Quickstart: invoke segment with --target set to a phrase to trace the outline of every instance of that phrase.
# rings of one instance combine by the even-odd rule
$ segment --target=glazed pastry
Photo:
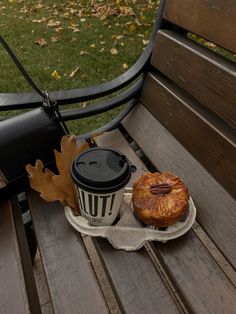
[[[148,172],[141,175],[133,184],[133,190],[132,199],[134,211],[140,220],[146,224],[158,227],[166,227],[178,221],[181,217],[188,210],[189,198],[188,189],[180,178],[173,174],[168,172],[158,173],[150,173]]]

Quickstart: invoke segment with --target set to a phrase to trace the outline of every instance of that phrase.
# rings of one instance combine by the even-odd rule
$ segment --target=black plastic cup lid
[[[80,188],[90,192],[107,193],[117,191],[122,188],[127,184],[131,177],[131,173],[136,170],[135,166],[131,165],[128,159],[122,154],[118,151],[113,149],[107,148],[100,148],[93,148],[89,149],[81,154],[73,161],[71,169],[71,173],[74,183]]]

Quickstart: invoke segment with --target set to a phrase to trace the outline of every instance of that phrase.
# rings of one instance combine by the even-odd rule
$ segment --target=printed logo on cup
[[[110,194],[97,194],[89,193],[86,191],[78,189],[79,194],[79,198],[80,208],[82,212],[82,215],[90,221],[102,223],[103,222],[108,224],[116,218],[118,214],[123,195],[123,189],[118,192]]]

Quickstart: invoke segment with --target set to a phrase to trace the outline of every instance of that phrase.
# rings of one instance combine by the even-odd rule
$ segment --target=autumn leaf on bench
[[[26,169],[29,175],[30,183],[31,188],[39,192],[40,192],[40,196],[45,200],[49,202],[56,201],[56,200],[60,201],[65,207],[66,194],[62,191],[56,187],[52,180],[54,173],[48,169],[46,167],[44,170],[44,166],[42,161],[38,159],[33,167],[30,163],[26,167]]]
[[[54,150],[55,157],[56,161],[56,165],[58,169],[59,174],[55,174],[47,168],[44,169],[43,161],[37,160],[34,167],[29,164],[25,167],[29,175],[30,185],[33,189],[39,192],[41,197],[45,200],[49,202],[56,201],[56,200],[60,201],[63,206],[69,206],[72,208],[75,215],[79,215],[79,205],[76,199],[76,191],[70,173],[71,164],[75,157],[85,150],[89,148],[88,143],[84,143],[79,145],[76,141],[76,137],[72,136],[68,137],[66,135],[62,137],[61,144],[61,152]]]
[[[76,137],[72,136],[68,138],[67,136],[63,136],[61,142],[61,152],[54,150],[55,157],[56,161],[56,165],[60,175],[54,175],[52,179],[56,187],[65,192],[67,196],[66,201],[69,206],[74,209],[78,208],[78,203],[76,200],[76,193],[74,185],[70,174],[70,170],[72,162],[75,158],[79,154],[89,148],[88,143],[84,143],[79,146],[76,142]]]

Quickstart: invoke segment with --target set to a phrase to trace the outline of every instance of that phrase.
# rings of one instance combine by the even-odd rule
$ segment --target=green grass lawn
[[[22,0],[5,0],[0,2],[0,24],[1,34],[10,45],[34,80],[42,89],[50,91],[61,89],[66,89],[90,86],[110,80],[125,72],[138,58],[147,44],[155,19],[159,1],[135,0],[118,0],[114,1],[104,0],[65,1],[59,0],[36,1]],[[31,89],[21,76],[4,50],[0,49],[1,70],[0,85],[0,93],[30,91]],[[85,121],[74,122],[70,123],[73,133],[81,133],[85,130],[95,128],[107,121],[116,114],[117,110],[113,111]]]
[[[41,89],[50,91],[84,87],[94,85],[108,81],[122,74],[134,64],[145,48],[151,32],[160,0],[83,0],[79,1],[45,0],[0,0],[0,31],[37,84]],[[0,46],[0,66],[1,70],[0,83],[0,93],[13,92],[31,91],[31,87],[27,84],[4,50]],[[77,134],[97,128],[112,119],[121,109],[117,108],[109,112],[90,118],[69,122],[70,131]],[[193,34],[189,34],[189,38],[203,45],[212,50],[225,56],[235,62],[236,56]],[[79,104],[86,107],[92,103]]]

